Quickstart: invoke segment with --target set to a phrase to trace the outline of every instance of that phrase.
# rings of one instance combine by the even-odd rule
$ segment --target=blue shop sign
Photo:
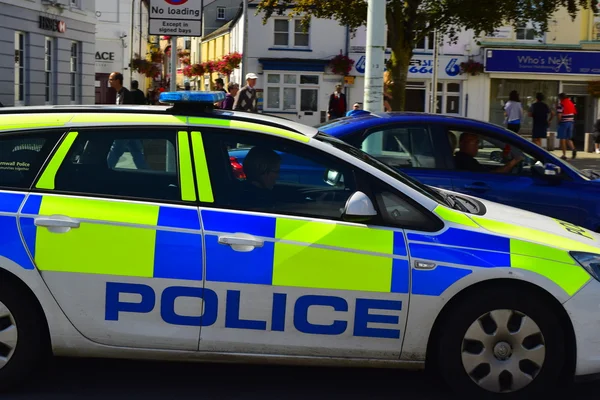
[[[600,75],[600,52],[586,51],[566,51],[544,50],[522,50],[500,49],[486,49],[485,54],[485,72],[531,73],[552,74],[587,75]]]

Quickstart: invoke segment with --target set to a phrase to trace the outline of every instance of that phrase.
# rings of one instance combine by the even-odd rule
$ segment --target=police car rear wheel
[[[43,361],[47,360],[50,353],[48,344],[46,323],[36,302],[30,293],[24,293],[21,286],[11,279],[0,276],[0,391],[5,391],[11,389],[28,380],[32,373],[44,365]]]
[[[537,294],[504,288],[479,291],[475,296],[465,299],[446,315],[438,344],[438,364],[442,375],[448,384],[461,394],[471,394],[480,398],[518,398],[549,390],[560,378],[565,358],[564,337],[560,322],[551,309]]]

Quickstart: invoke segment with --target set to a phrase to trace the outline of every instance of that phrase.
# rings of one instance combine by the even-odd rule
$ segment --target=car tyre
[[[496,287],[476,292],[458,302],[444,315],[436,350],[438,372],[447,384],[457,393],[468,398],[519,399],[551,391],[561,379],[565,360],[564,332],[559,319],[544,297],[535,292],[520,288]]]
[[[11,280],[0,279],[0,391],[7,391],[16,387],[30,378],[36,370],[44,366],[49,357],[49,351],[46,322],[38,304],[30,293],[24,293],[21,285],[17,285]]]

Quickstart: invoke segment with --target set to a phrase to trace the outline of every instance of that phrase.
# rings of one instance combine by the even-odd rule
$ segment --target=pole
[[[386,39],[385,29],[386,11],[386,2],[379,0],[368,0],[367,31],[366,61],[364,90],[365,94],[364,109],[373,112],[383,112],[383,85],[384,63]]]
[[[248,0],[243,0],[243,23],[244,25],[242,43],[242,59],[241,74],[240,81],[241,79],[240,85],[243,86],[242,83],[245,82],[245,76],[248,72],[247,63],[248,59],[247,55],[248,39]]]
[[[172,92],[176,91],[177,85],[176,87],[177,73],[177,37],[172,35],[171,40],[171,63],[170,61],[171,66],[170,89]]]
[[[430,107],[430,113],[437,114],[437,95],[438,73],[438,46],[439,42],[438,37],[438,31],[436,28],[434,31],[434,39],[433,62],[433,68],[432,85]]]

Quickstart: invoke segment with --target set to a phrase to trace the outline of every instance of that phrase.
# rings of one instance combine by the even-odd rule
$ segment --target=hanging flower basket
[[[469,74],[473,76],[476,76],[484,72],[484,68],[483,64],[472,60],[467,61],[460,64],[461,72],[461,74]]]
[[[207,61],[207,62],[200,64],[203,65],[205,73],[211,74],[215,72],[218,72],[218,62],[216,61]]]
[[[188,65],[192,62],[191,61],[189,56],[185,56],[180,58],[180,62],[184,65]]]
[[[190,54],[190,50],[184,49],[177,49],[177,56],[180,58],[189,57],[191,53]]]
[[[131,60],[130,66],[133,71],[137,72],[146,76],[150,78],[155,78],[160,75],[160,69],[158,65],[152,62],[145,59],[141,59],[137,54],[136,57]]]
[[[162,36],[161,39],[164,40],[171,40],[171,36],[165,35],[166,36]]]
[[[162,63],[163,61],[164,55],[160,49],[159,48],[155,48],[151,50],[150,54],[150,58],[152,62],[158,63]]]
[[[332,59],[329,63],[331,69],[334,74],[345,76],[349,75],[350,71],[351,71],[355,61],[346,56],[342,54],[339,54]]]

